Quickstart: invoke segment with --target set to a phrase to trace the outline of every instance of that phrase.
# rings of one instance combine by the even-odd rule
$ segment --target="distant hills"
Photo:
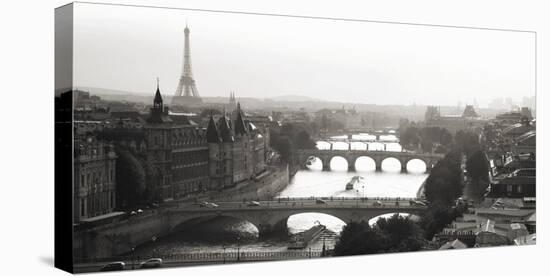
[[[369,103],[347,103],[343,102],[327,101],[306,96],[291,94],[279,96],[262,98],[258,97],[237,97],[237,101],[247,108],[280,111],[294,110],[315,111],[324,108],[335,109],[339,109],[343,107],[347,109],[354,108],[358,111],[363,112],[376,112],[389,114],[393,114],[413,120],[422,120],[426,109],[425,105],[380,105]],[[123,101],[141,103],[145,105],[151,105],[154,96],[153,93],[138,92],[134,92],[111,89],[91,87],[80,87],[79,85],[78,90],[89,92],[92,95],[96,95],[107,101]],[[217,96],[213,97],[202,97],[204,104],[221,104],[228,103],[228,96]],[[492,117],[503,110],[499,110],[484,108],[476,108],[477,112],[484,116]],[[447,106],[441,106],[441,110],[443,114],[462,114],[462,108]],[[170,103],[172,98],[172,94],[164,93],[163,98],[166,103]]]
[[[284,96],[279,96],[267,98],[267,99],[275,101],[284,102],[325,102],[322,100],[306,96],[294,95],[282,95]]]

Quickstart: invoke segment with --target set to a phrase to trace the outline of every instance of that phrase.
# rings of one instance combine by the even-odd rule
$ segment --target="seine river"
[[[356,161],[356,172],[347,172],[348,166],[346,160],[340,157],[334,157],[331,162],[331,171],[322,171],[322,165],[320,160],[314,159],[306,170],[300,170],[292,179],[288,187],[280,193],[280,197],[363,197],[415,197],[419,188],[428,175],[425,173],[425,164],[419,160],[412,160],[407,165],[408,173],[400,173],[401,166],[398,160],[389,158],[382,163],[382,172],[376,172],[374,161],[367,157],[361,157]],[[289,236],[274,237],[267,239],[258,239],[258,231],[251,223],[231,218],[223,217],[197,226],[192,229],[166,237],[158,238],[155,242],[137,247],[135,254],[149,255],[152,251],[160,255],[178,253],[221,252],[237,251],[237,246],[241,252],[250,251],[288,251]],[[326,226],[329,231],[305,250],[320,250],[324,242],[328,248],[333,248],[338,235],[345,223],[339,219],[328,215],[317,213],[305,213],[292,216],[288,219],[288,232],[292,234],[306,230],[316,223],[320,223]],[[352,142],[351,149],[364,150],[375,150],[402,151],[401,147],[393,135],[382,136],[378,142],[369,142],[375,137],[367,134],[353,135],[353,139],[362,139],[364,142]],[[354,185],[354,189],[346,191],[345,186],[353,176],[361,176],[362,180]],[[333,142],[332,149],[348,149],[349,145],[345,142]],[[320,149],[330,149],[331,145],[326,142],[318,142],[316,146]],[[336,139],[342,139],[345,137],[332,137]]]

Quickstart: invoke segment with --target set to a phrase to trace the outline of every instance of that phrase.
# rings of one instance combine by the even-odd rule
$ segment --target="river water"
[[[331,171],[322,171],[322,165],[320,160],[312,158],[306,169],[298,171],[291,181],[287,188],[280,193],[279,197],[365,197],[415,197],[419,188],[428,175],[425,173],[425,164],[419,160],[412,160],[407,165],[408,173],[400,173],[401,167],[398,160],[391,158],[382,161],[382,172],[376,172],[374,161],[367,157],[361,157],[356,161],[356,172],[347,172],[348,166],[346,160],[340,157],[334,157],[331,161]],[[150,255],[152,253],[160,255],[184,253],[225,252],[240,250],[241,252],[250,251],[288,251],[289,236],[272,237],[267,239],[258,239],[258,230],[250,223],[227,217],[222,217],[196,226],[191,229],[165,237],[159,238],[154,242],[140,246],[136,250],[136,254]],[[320,223],[326,226],[328,231],[317,241],[310,243],[309,247],[303,250],[320,250],[324,243],[329,248],[333,248],[338,235],[345,223],[339,219],[328,215],[317,213],[305,213],[292,216],[288,219],[288,233],[293,234],[309,229],[316,223]],[[364,134],[353,135],[353,139],[364,140],[360,142],[352,142],[351,148],[358,150],[375,150],[402,151],[401,147],[393,135],[381,136],[379,142],[372,142],[375,136]],[[362,176],[361,181],[355,184],[353,190],[346,190],[345,186],[353,176]],[[349,145],[344,141],[332,143],[332,149],[348,149]],[[318,142],[316,146],[320,149],[330,149],[331,145],[326,142]],[[337,139],[343,139],[348,136],[331,137]]]

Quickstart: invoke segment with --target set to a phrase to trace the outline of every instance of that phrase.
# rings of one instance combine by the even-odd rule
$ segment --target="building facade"
[[[473,130],[481,128],[487,121],[482,119],[475,111],[473,105],[467,105],[461,115],[441,115],[438,107],[432,106],[428,106],[425,115],[425,125],[428,127],[438,127],[446,129],[453,134],[459,131],[463,130]]]
[[[153,107],[151,108],[150,115],[143,129],[147,146],[147,162],[152,165],[153,175],[153,179],[155,179],[156,192],[159,197],[165,200],[190,196],[193,194],[208,190],[209,185],[208,162],[208,145],[202,131],[192,124],[181,123],[175,123],[168,114],[168,108],[164,106],[161,94],[158,86],[154,100]]]
[[[232,187],[242,182],[252,179],[262,173],[266,170],[266,155],[267,143],[266,138],[262,132],[253,124],[244,120],[242,111],[238,103],[233,121],[224,114],[216,121],[211,115],[206,131],[206,138],[208,143],[209,159],[210,189],[217,190]]]
[[[117,157],[112,144],[99,140],[93,136],[83,136],[75,139],[74,148],[74,179],[73,183],[74,187],[74,221],[77,222],[113,212],[116,205],[116,183],[115,179],[116,169],[116,161]]]

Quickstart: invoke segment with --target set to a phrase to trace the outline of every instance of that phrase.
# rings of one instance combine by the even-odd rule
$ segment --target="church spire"
[[[159,87],[159,79],[157,76],[157,89],[155,94],[153,106],[154,108],[158,108],[162,109],[163,105],[163,102]]]

